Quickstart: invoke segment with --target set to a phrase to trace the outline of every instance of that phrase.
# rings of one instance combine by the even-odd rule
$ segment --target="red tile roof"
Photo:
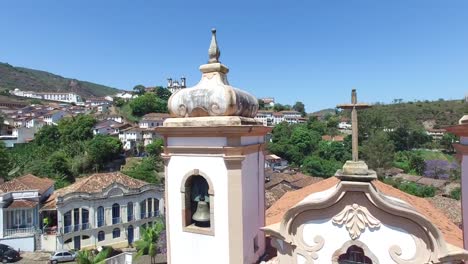
[[[90,193],[96,193],[100,192],[107,187],[114,183],[118,183],[129,188],[139,188],[145,185],[148,185],[149,183],[136,179],[130,177],[119,172],[115,172],[111,173],[97,173],[87,177],[78,180],[73,184],[64,188],[60,189],[56,191],[57,196],[60,197],[66,194],[75,192]]]
[[[34,208],[38,203],[37,201],[23,200],[14,200],[7,208],[11,209],[20,208]]]
[[[424,199],[410,195],[382,182],[376,180],[371,183],[376,189],[386,195],[395,197],[406,202],[414,207],[416,211],[428,218],[440,231],[443,235],[446,241],[451,244],[458,247],[463,248],[463,239],[461,229],[451,221],[442,212],[437,209],[428,201]],[[270,225],[281,221],[284,214],[292,207],[312,193],[320,192],[328,189],[338,184],[339,180],[335,176],[295,191],[288,192],[266,211],[266,225]]]
[[[39,194],[45,193],[48,189],[54,185],[54,181],[50,179],[46,178],[41,178],[31,174],[28,174],[4,183],[0,185],[0,191],[4,193],[18,191],[39,190]]]

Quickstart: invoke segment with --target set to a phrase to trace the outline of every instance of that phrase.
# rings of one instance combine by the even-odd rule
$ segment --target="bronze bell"
[[[192,218],[196,223],[202,226],[204,226],[209,225],[210,219],[210,211],[209,204],[202,199],[201,198],[197,205],[197,209]]]

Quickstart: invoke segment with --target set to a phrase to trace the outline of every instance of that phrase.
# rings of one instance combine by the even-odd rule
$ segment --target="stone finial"
[[[218,47],[216,36],[216,29],[214,28],[210,31],[212,32],[212,36],[210,46],[208,51],[209,59],[208,63],[219,63],[220,51]]]
[[[200,82],[193,87],[181,90],[173,94],[168,101],[168,109],[172,117],[185,118],[191,117],[222,116],[251,118],[255,117],[259,107],[257,99],[252,95],[242,90],[233,87],[229,84],[227,76],[229,69],[224,65],[219,62],[220,52],[217,43],[216,34],[216,30],[212,28],[212,36],[210,46],[208,51],[209,57],[208,63],[200,66],[200,71],[203,73]]]

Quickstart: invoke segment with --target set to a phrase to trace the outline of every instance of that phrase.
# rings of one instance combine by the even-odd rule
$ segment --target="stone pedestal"
[[[376,179],[377,179],[377,175],[375,171],[371,170],[369,170],[367,164],[363,161],[346,161],[345,165],[344,165],[342,170],[338,170],[336,174],[335,175],[336,177],[342,180],[365,181],[370,181]]]

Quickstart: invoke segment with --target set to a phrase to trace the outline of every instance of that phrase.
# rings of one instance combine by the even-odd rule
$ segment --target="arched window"
[[[372,264],[372,262],[370,258],[366,256],[365,257],[364,250],[356,245],[352,245],[347,249],[346,253],[339,256],[338,263],[341,264]]]
[[[120,229],[119,228],[115,228],[113,231],[113,238],[119,238],[120,236]]]
[[[71,232],[72,228],[71,229],[72,225],[71,227],[72,224],[71,211],[69,211],[64,214],[64,233],[68,233]]]
[[[98,206],[97,213],[97,226],[99,227],[103,226],[105,222],[104,209],[101,205],[99,208]]]
[[[98,241],[103,241],[105,239],[105,235],[104,231],[99,231],[98,234]]]
[[[153,200],[154,206],[153,204],[154,208],[154,212],[155,212],[154,216],[159,216],[159,200],[155,198]]]
[[[86,230],[89,229],[89,211],[86,209],[81,209],[81,224],[82,222],[81,228],[82,230]]]
[[[120,205],[116,203],[112,205],[112,224],[117,224],[121,222],[120,215]]]
[[[80,209],[78,208],[74,208],[73,212],[74,226],[74,231],[78,231],[80,226],[80,222],[79,224],[80,218]]]
[[[152,198],[148,198],[147,200],[148,210],[148,217],[152,217],[153,215],[153,209]]]
[[[141,202],[140,203],[140,219],[142,219],[146,218],[146,200],[145,200]]]
[[[127,222],[133,221],[134,219],[133,204],[132,202],[128,202],[127,207]]]
[[[210,185],[205,177],[195,174],[185,178],[185,182],[183,184],[182,191],[184,196],[183,205],[183,223],[186,231],[195,232],[201,228],[206,228],[206,230],[199,233],[211,234],[212,229],[211,229],[213,221],[213,194]],[[196,226],[196,228],[191,228],[192,226]]]

